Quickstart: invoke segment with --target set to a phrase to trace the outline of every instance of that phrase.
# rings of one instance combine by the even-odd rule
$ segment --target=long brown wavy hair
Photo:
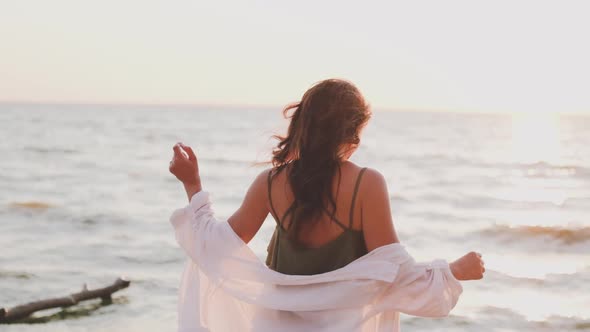
[[[274,136],[279,142],[273,152],[272,164],[277,173],[285,168],[294,197],[294,202],[289,232],[292,237],[297,238],[302,225],[315,223],[324,211],[334,218],[336,205],[332,190],[333,180],[338,173],[338,185],[341,177],[340,167],[341,162],[348,158],[360,143],[360,132],[372,115],[369,106],[360,92],[352,83],[339,79],[329,79],[317,83],[307,90],[300,101],[289,105],[283,111],[283,115],[290,120],[287,136]]]

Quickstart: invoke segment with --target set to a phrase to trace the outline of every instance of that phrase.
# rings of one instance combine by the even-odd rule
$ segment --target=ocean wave
[[[149,257],[145,256],[143,257],[123,255],[116,256],[117,258],[122,261],[126,263],[139,264],[146,264],[150,265],[152,264],[163,265],[183,262],[184,258],[180,256],[176,257]]]
[[[586,177],[590,176],[590,169],[579,165],[558,165],[540,161],[541,162],[529,163],[522,163],[510,164],[502,165],[506,168],[516,168],[524,171],[525,175],[531,177],[544,177],[567,176],[579,176]]]
[[[494,162],[490,163],[482,162],[476,162],[471,164],[475,167],[479,167],[489,169],[499,169],[510,172],[515,172],[529,178],[553,178],[574,177],[587,179],[590,178],[590,168],[581,165],[569,164],[555,164],[542,161],[530,163],[512,163]]]
[[[530,162],[488,162],[476,161],[471,164],[482,166],[494,168],[527,169],[541,171],[555,171],[567,174],[576,173],[576,171],[583,172],[590,172],[589,168],[580,165],[570,164],[556,164],[544,161]]]
[[[570,208],[586,208],[590,207],[590,197],[572,197],[565,199],[562,205],[563,207]]]
[[[8,278],[21,279],[30,279],[34,277],[36,276],[32,273],[28,273],[23,271],[14,271],[0,270],[0,279]]]
[[[544,161],[530,162],[511,162],[484,160],[476,160],[454,155],[440,154],[425,154],[423,155],[400,155],[387,158],[387,160],[396,160],[411,163],[414,167],[417,164],[422,164],[430,166],[434,165],[465,166],[477,168],[492,169],[500,169],[508,171],[515,171],[522,172],[524,176],[531,177],[566,177],[577,176],[585,178],[590,178],[590,169],[587,165],[569,164],[557,164]]]
[[[401,195],[397,194],[391,194],[389,198],[391,202],[392,201],[400,203],[401,202],[406,203],[410,201],[410,199]]]
[[[532,319],[513,309],[490,305],[479,308],[480,313],[483,314],[477,322],[482,328],[473,329],[479,331],[498,331],[497,326],[507,327],[506,331],[562,331],[560,332],[570,331],[587,330],[590,326],[590,320],[583,317],[575,316],[552,315],[540,320],[538,319]]]
[[[561,207],[561,202],[558,203],[550,201],[540,200],[531,200],[527,201],[519,200],[514,200],[483,195],[475,195],[453,196],[449,194],[428,193],[415,197],[419,200],[428,203],[434,203],[439,202],[448,204],[458,208],[467,209],[480,209],[484,208],[505,209],[530,209],[557,208]]]
[[[511,239],[518,240],[532,238],[549,238],[560,242],[569,245],[586,242],[590,242],[590,227],[575,227],[570,228],[554,226],[518,226],[496,225],[490,228],[481,231],[481,234],[487,236],[498,236],[507,237]]]
[[[550,288],[554,290],[572,290],[578,288],[585,288],[590,281],[590,265],[580,269],[572,273],[548,273],[542,278],[515,276],[495,270],[488,270],[487,269],[485,279],[491,283],[485,287],[493,288],[497,286],[493,284],[509,285],[514,288],[519,287],[537,288],[538,287]]]
[[[463,315],[454,312],[444,319],[424,319],[419,317],[407,316],[402,317],[401,324],[402,330],[423,331],[471,331],[486,332],[509,331],[561,332],[572,331],[587,331],[590,327],[590,320],[581,317],[571,316],[552,315],[548,317],[539,319],[532,319],[521,312],[510,308],[491,305],[485,305],[477,308],[477,310],[469,315]]]
[[[220,157],[216,158],[200,158],[199,160],[200,164],[201,162],[205,163],[209,163],[213,165],[221,165],[238,166],[242,166],[250,164],[252,165],[257,164],[255,160],[245,158],[243,159],[229,158]]]
[[[418,210],[420,211],[406,213],[408,216],[417,218],[431,222],[440,222],[444,223],[448,222],[452,222],[473,223],[475,218],[471,216],[459,215],[453,213],[442,211]],[[485,219],[481,217],[477,217],[478,222]],[[493,221],[493,219],[489,219],[488,221]]]
[[[590,168],[581,165],[569,164],[556,164],[543,161],[539,161],[537,162],[528,163],[498,162],[475,162],[471,163],[473,166],[485,168],[503,169],[504,170],[522,172],[524,176],[531,177],[571,177],[573,176],[585,178],[590,178]]]
[[[508,284],[512,287],[534,287],[547,286],[547,281],[541,278],[523,277],[512,276],[512,275],[489,269],[486,269],[485,279],[491,283],[489,287],[494,287],[493,283]]]
[[[79,150],[65,148],[49,147],[29,146],[25,146],[24,149],[26,151],[30,151],[43,154],[51,153],[70,154],[74,154],[79,152]]]
[[[50,208],[55,207],[55,205],[45,202],[37,201],[26,201],[24,202],[15,202],[9,203],[9,206],[17,208],[22,208],[34,210],[44,210]]]

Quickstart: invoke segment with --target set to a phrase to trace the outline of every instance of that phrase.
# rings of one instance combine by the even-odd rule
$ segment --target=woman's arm
[[[259,175],[251,185],[240,207],[228,220],[229,224],[237,235],[246,243],[250,241],[260,228],[269,213],[266,180],[269,170],[266,170]],[[170,172],[173,174],[183,183],[189,202],[194,195],[202,190],[197,158],[191,147],[178,142],[173,148],[174,155],[169,167]]]
[[[359,195],[361,211],[362,228],[366,245],[369,252],[379,247],[390,244],[400,242],[394,228],[390,206],[389,194],[385,179],[381,173],[374,169],[368,168],[365,173],[359,189]]]
[[[367,169],[364,180],[361,184],[359,192],[361,201],[361,206],[364,237],[368,252],[384,245],[400,242],[395,230],[391,214],[389,195],[385,178],[377,171],[373,169]],[[473,280],[482,279],[485,270],[484,263],[479,253],[471,252],[449,264],[450,270],[454,277],[459,280]]]
[[[247,244],[253,238],[260,228],[269,213],[267,186],[266,182],[269,170],[265,170],[257,176],[249,188],[241,205],[238,209],[228,220],[229,224],[237,235]]]

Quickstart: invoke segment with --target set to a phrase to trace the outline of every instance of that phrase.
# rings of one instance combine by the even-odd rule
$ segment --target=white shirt
[[[392,244],[380,247],[340,269],[317,275],[286,275],[269,269],[234,232],[228,222],[215,220],[208,193],[201,191],[192,197],[188,206],[175,211],[170,219],[175,231],[177,241],[188,256],[179,291],[178,316],[178,332],[223,331],[311,331],[385,331],[392,332],[399,331],[399,312],[424,317],[442,317],[447,315],[456,304],[462,291],[462,285],[453,276],[446,261],[436,260],[428,264],[416,263],[401,244]]]

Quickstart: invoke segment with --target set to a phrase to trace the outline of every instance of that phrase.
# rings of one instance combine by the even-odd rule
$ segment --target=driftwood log
[[[75,305],[82,301],[99,298],[108,303],[111,302],[111,295],[115,292],[128,287],[131,281],[119,277],[112,285],[105,287],[92,290],[88,290],[85,285],[82,291],[65,297],[55,298],[31,302],[26,304],[16,306],[8,309],[0,308],[0,323],[8,323],[17,321],[28,317],[33,313],[37,311],[54,308],[67,307]]]

